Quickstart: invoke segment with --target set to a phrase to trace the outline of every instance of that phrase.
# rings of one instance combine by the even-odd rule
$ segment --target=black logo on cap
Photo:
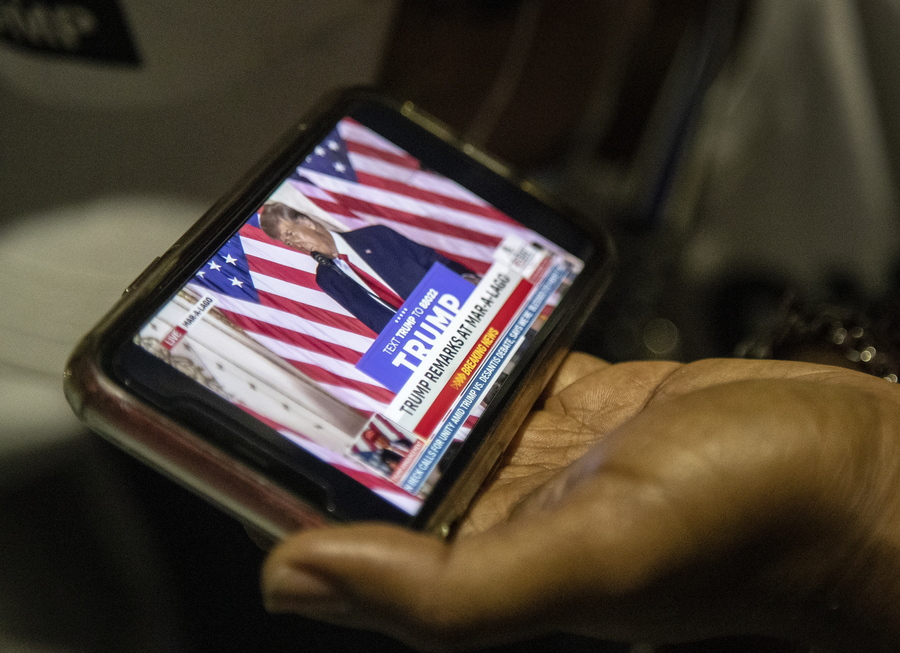
[[[0,0],[0,41],[18,49],[83,60],[133,66],[138,66],[141,62],[123,13],[115,0],[77,0],[70,2],[59,2],[35,0]]]

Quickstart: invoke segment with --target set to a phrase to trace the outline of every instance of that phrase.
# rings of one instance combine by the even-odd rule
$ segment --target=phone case
[[[76,347],[65,370],[64,391],[75,413],[87,426],[141,460],[204,497],[232,515],[277,539],[299,529],[320,526],[330,521],[326,514],[248,465],[228,455],[195,432],[138,398],[126,387],[113,380],[107,368],[110,352],[127,337],[132,313],[163,301],[160,290],[166,280],[196,263],[196,246],[222,237],[224,219],[252,206],[247,199],[260,184],[269,182],[301,144],[307,144],[307,121],[293,128],[267,157],[129,286],[118,303]],[[609,239],[597,225],[579,225],[593,233],[598,249],[598,264],[582,273],[568,292],[564,311],[561,306],[553,318],[561,326],[550,331],[528,369],[522,371],[515,394],[507,402],[501,419],[496,420],[490,432],[440,502],[418,527],[446,537],[489,475],[562,358],[573,337],[599,299],[611,275],[615,257]],[[516,178],[506,166],[456,138],[446,128],[410,103],[395,103],[366,90],[355,89],[341,96],[336,103],[330,101],[314,120],[332,120],[337,107],[351,98],[364,98],[392,106],[409,119],[440,138],[452,148],[518,185],[521,190],[553,206],[553,200],[540,194],[539,188]]]

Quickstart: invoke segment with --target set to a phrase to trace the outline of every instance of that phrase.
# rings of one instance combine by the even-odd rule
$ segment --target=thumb
[[[353,525],[303,532],[283,542],[268,558],[263,568],[262,585],[268,610],[294,613],[347,626],[383,632],[420,648],[447,650],[525,638],[553,630],[565,629],[573,617],[573,599],[588,592],[597,568],[595,556],[589,554],[585,533],[566,533],[580,520],[559,520],[556,513],[544,513],[518,523],[510,522],[453,543],[445,543],[427,535],[385,525]]]

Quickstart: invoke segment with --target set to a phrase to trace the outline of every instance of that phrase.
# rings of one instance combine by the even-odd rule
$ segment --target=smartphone
[[[75,349],[65,371],[65,394],[78,417],[107,439],[275,539],[299,528],[357,520],[382,520],[446,536],[464,512],[502,454],[608,282],[615,255],[605,231],[564,210],[498,162],[460,139],[411,103],[399,103],[364,88],[342,92],[293,129],[248,176],[127,287],[121,299]]]

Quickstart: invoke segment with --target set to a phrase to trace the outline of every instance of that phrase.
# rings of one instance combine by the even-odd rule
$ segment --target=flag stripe
[[[406,170],[420,170],[421,168],[418,160],[407,154],[400,154],[388,151],[375,147],[368,143],[350,139],[344,135],[345,141],[349,152],[357,155],[364,156],[378,160]]]
[[[362,354],[350,348],[333,343],[321,340],[310,335],[284,328],[234,312],[224,311],[228,317],[233,323],[251,334],[265,336],[308,351],[312,353],[328,356],[353,365],[357,363]]]
[[[370,347],[373,340],[372,336],[354,334],[342,329],[306,321],[300,321],[290,313],[279,309],[250,302],[243,301],[214,293],[218,306],[221,310],[230,312],[269,324],[276,327],[310,335],[323,341],[341,345],[363,353]]]
[[[444,234],[469,242],[473,242],[495,247],[503,239],[494,234],[490,234],[420,214],[410,212],[376,203],[357,197],[332,193],[329,201],[321,198],[311,198],[317,206],[332,214],[348,217],[355,217],[361,214],[367,216],[370,224],[379,219],[388,219],[399,223],[413,225],[427,233]]]
[[[255,286],[259,292],[264,292],[297,302],[306,304],[310,306],[352,319],[351,315],[329,296],[319,291],[291,284],[281,279],[260,274],[251,271],[251,277]]]
[[[323,200],[329,202],[334,202],[334,198],[328,193],[314,185],[305,181],[299,176],[299,172],[295,172],[286,182],[291,185],[302,194],[312,201]],[[302,168],[297,168],[297,171],[302,171]]]
[[[360,173],[392,181],[410,188],[432,193],[437,196],[452,198],[478,210],[489,209],[496,212],[495,208],[484,200],[459,184],[430,171],[402,166],[398,166],[376,157],[354,152],[352,145],[348,143],[350,150],[348,158],[354,169],[358,180],[361,180]]]
[[[414,187],[410,185],[357,170],[357,177],[360,183],[370,188],[376,188],[417,200],[427,202],[434,205],[446,207],[491,220],[496,220],[498,212],[490,207],[474,205],[469,202],[428,190]]]
[[[355,318],[321,309],[317,306],[311,306],[301,301],[297,301],[283,297],[279,295],[260,291],[259,296],[262,305],[281,310],[294,315],[300,320],[304,320],[347,331],[359,335],[368,336],[374,339],[376,334]]]
[[[472,230],[477,233],[501,239],[511,231],[520,231],[530,233],[523,229],[517,229],[512,225],[448,207],[413,198],[394,192],[355,184],[349,181],[303,168],[301,170],[314,184],[330,193],[365,201],[386,208],[400,211]]]
[[[259,228],[248,224],[241,228],[241,240],[246,255],[275,261],[288,267],[314,273],[316,268],[316,264],[311,257],[269,237]]]
[[[255,273],[266,276],[278,278],[286,282],[309,289],[318,290],[315,273],[295,268],[275,261],[249,255],[248,254],[247,259]]]
[[[407,157],[419,164],[417,159],[395,144],[354,120],[345,118],[338,124],[338,132],[345,141],[352,141],[356,143],[364,144],[379,151],[390,153],[400,156]]]

